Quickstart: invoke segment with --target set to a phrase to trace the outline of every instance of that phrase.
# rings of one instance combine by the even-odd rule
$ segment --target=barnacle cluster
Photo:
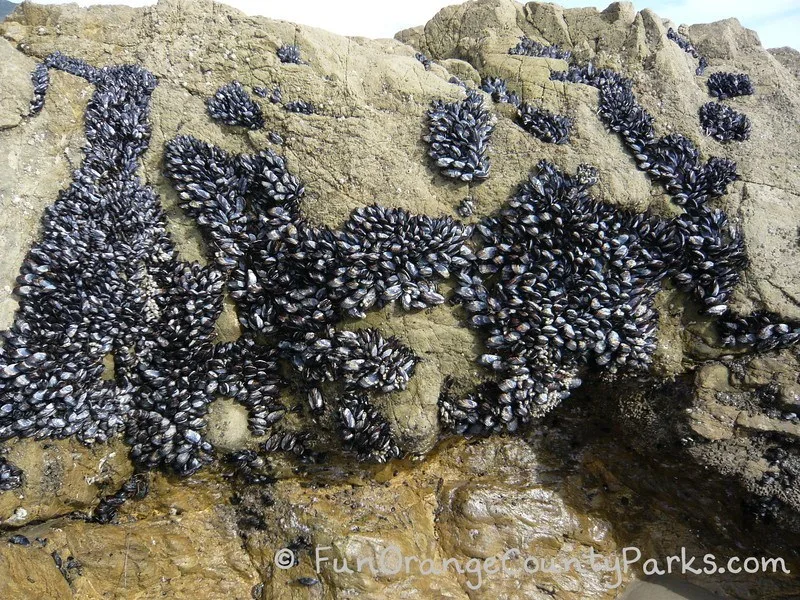
[[[246,127],[253,130],[263,128],[265,123],[262,111],[249,95],[240,82],[234,81],[220,87],[207,102],[207,108],[209,115],[214,119],[228,125]]]
[[[541,141],[548,143],[561,144],[567,143],[573,122],[569,117],[555,114],[545,109],[535,107],[527,103],[521,103],[518,108],[517,115],[518,121],[523,128]]]
[[[703,105],[699,112],[700,124],[705,134],[721,142],[734,141],[744,141],[750,138],[751,124],[750,120],[746,115],[718,102],[710,102]]]
[[[711,75],[707,81],[707,85],[710,95],[722,100],[745,95],[751,95],[755,93],[755,87],[747,74],[720,72],[716,72]]]
[[[521,101],[518,95],[514,92],[508,92],[507,83],[504,79],[490,76],[482,79],[480,89],[490,94],[494,102],[509,103],[519,107]]]
[[[571,57],[571,52],[566,50],[561,50],[558,45],[549,46],[538,42],[526,36],[521,36],[517,45],[507,51],[511,55],[519,55],[535,57],[540,57],[567,60]]]
[[[301,54],[299,46],[285,44],[278,48],[276,52],[279,59],[282,63],[304,64],[301,58]]]
[[[440,100],[434,101],[428,112],[428,122],[429,134],[424,137],[429,146],[428,154],[444,176],[465,181],[484,180],[489,177],[490,161],[487,155],[491,136],[494,129],[494,120],[484,105],[483,96],[475,90],[468,90],[465,99],[459,102],[446,103]]]
[[[702,75],[709,64],[705,57],[700,55],[696,48],[690,43],[688,39],[677,32],[673,28],[669,28],[667,32],[667,38],[676,43],[680,48],[693,57],[698,59],[698,66],[696,69],[696,75]]]
[[[425,70],[430,70],[432,62],[425,54],[418,52],[415,55],[416,60],[417,60],[424,66]]]

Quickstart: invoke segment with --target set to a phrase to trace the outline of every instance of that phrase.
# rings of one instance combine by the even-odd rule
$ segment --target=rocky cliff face
[[[795,572],[800,566],[796,543],[800,527],[800,392],[797,351],[792,348],[759,353],[722,347],[713,315],[703,314],[696,300],[667,281],[657,296],[658,344],[651,369],[630,378],[586,374],[583,386],[542,419],[513,436],[450,438],[440,422],[438,400],[450,380],[467,387],[489,376],[474,360],[485,351],[482,337],[466,327],[463,308],[449,304],[408,312],[391,305],[344,324],[346,328],[372,327],[397,338],[421,358],[407,388],[374,399],[405,456],[382,465],[354,462],[335,438],[321,437],[328,453],[313,464],[272,452],[258,460],[259,478],[220,461],[186,479],[153,473],[146,498],[124,502],[110,525],[80,518],[103,510],[135,469],[121,440],[86,447],[74,440],[7,442],[0,457],[25,472],[23,486],[0,494],[0,524],[4,538],[20,535],[31,543],[0,545],[0,587],[3,597],[86,598],[235,598],[352,597],[383,598],[614,598],[615,573],[575,572],[485,576],[479,588],[473,573],[415,571],[390,575],[313,569],[314,547],[327,547],[330,558],[378,557],[388,546],[422,559],[484,559],[517,547],[521,554],[549,560],[580,559],[590,552],[618,559],[632,545],[654,559],[677,554],[729,556],[781,556]],[[670,25],[651,12],[616,2],[603,12],[505,0],[480,0],[444,9],[424,26],[400,32],[395,40],[349,39],[302,26],[244,15],[220,4],[168,0],[144,9],[22,5],[0,28],[0,204],[0,329],[11,327],[19,298],[11,292],[30,246],[40,237],[43,214],[70,182],[87,141],[82,122],[94,88],[85,80],[54,70],[44,111],[30,118],[31,73],[38,62],[55,50],[97,66],[137,63],[159,78],[151,101],[152,136],[139,173],[158,193],[181,259],[210,263],[211,248],[164,174],[164,146],[178,135],[191,135],[234,154],[273,149],[306,185],[300,211],[313,224],[340,228],[353,210],[373,203],[473,223],[500,210],[542,158],[573,174],[581,163],[595,165],[600,178],[591,195],[618,208],[670,217],[680,213],[661,184],[647,177],[623,143],[598,119],[598,89],[550,79],[569,65],[562,59],[508,54],[522,36],[571,51],[571,62],[613,69],[631,79],[637,99],[653,118],[657,136],[680,132],[694,143],[703,159],[716,155],[736,161],[740,178],[712,203],[742,232],[749,260],[730,305],[739,315],[768,310],[786,323],[800,319],[800,280],[797,276],[800,215],[800,87],[791,51],[767,53],[753,33],[732,20],[680,30],[710,65],[699,77],[697,59],[666,36]],[[488,180],[465,182],[444,178],[428,156],[426,114],[433,100],[462,101],[465,91],[452,77],[475,89],[485,77],[500,77],[521,100],[574,121],[567,144],[545,144],[518,125],[515,105],[484,98],[493,122]],[[724,101],[752,122],[749,140],[723,144],[704,134],[697,111],[711,99],[705,81],[715,72],[748,73],[757,93]],[[250,88],[281,89],[283,103],[301,100],[315,105],[314,115],[294,112],[256,96],[267,127],[253,130],[220,125],[209,118],[204,101],[233,79]],[[733,598],[790,598],[800,593],[796,581],[783,575],[725,574],[687,576],[698,585]],[[218,453],[257,447],[242,406],[221,398],[211,406],[206,435]],[[215,328],[219,342],[235,340],[242,334],[234,303],[228,299]],[[282,63],[275,51],[288,43],[300,47],[303,64]],[[286,570],[274,567],[274,553],[288,546],[300,563]],[[622,587],[643,575],[640,565],[621,576]],[[467,197],[474,208],[472,216],[459,215]],[[280,400],[288,406],[304,402],[287,394]]]

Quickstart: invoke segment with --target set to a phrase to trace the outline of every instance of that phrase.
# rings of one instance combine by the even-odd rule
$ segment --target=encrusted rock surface
[[[514,548],[542,558],[579,558],[589,550],[617,558],[625,546],[638,546],[645,557],[663,557],[687,548],[691,554],[782,556],[798,570],[797,537],[800,533],[800,362],[794,349],[754,356],[721,349],[710,321],[691,300],[668,285],[655,299],[661,320],[654,366],[646,378],[585,386],[523,436],[440,441],[437,401],[446,377],[477,382],[485,375],[474,359],[484,351],[481,339],[463,325],[463,310],[449,305],[410,313],[389,305],[346,327],[373,327],[398,339],[422,358],[406,390],[378,398],[378,405],[409,457],[380,466],[358,465],[334,451],[312,466],[279,456],[268,459],[268,483],[248,484],[221,463],[184,480],[155,474],[148,497],[123,504],[115,523],[103,525],[74,518],[117,490],[133,471],[122,442],[85,448],[74,440],[10,442],[3,456],[26,472],[23,487],[0,494],[0,596],[14,598],[251,598],[359,597],[372,598],[614,598],[608,576],[565,574],[487,578],[478,590],[468,574],[373,576],[367,573],[312,572],[313,546],[330,546],[329,555],[356,560],[392,545],[421,558],[484,558]],[[800,90],[794,50],[765,51],[754,34],[732,20],[680,29],[710,64],[703,77],[695,76],[697,61],[665,36],[672,23],[622,2],[601,11],[508,0],[482,0],[444,9],[424,26],[398,33],[397,40],[348,39],[312,28],[245,15],[218,3],[167,0],[143,9],[23,5],[0,29],[0,330],[10,326],[17,305],[11,291],[27,250],[38,235],[41,218],[81,159],[83,113],[93,88],[83,80],[53,70],[46,107],[38,117],[27,118],[35,63],[56,49],[96,65],[139,63],[159,77],[152,104],[153,135],[144,160],[145,179],[158,191],[182,259],[207,262],[206,243],[163,174],[163,145],[183,133],[239,154],[269,148],[286,155],[289,169],[307,185],[301,209],[313,223],[340,227],[353,209],[376,203],[434,216],[459,217],[458,208],[468,196],[474,208],[469,224],[498,209],[542,158],[573,174],[580,162],[595,165],[601,177],[593,195],[619,207],[670,216],[677,210],[597,117],[597,89],[549,80],[551,72],[567,68],[564,60],[508,54],[522,36],[572,52],[573,60],[613,68],[633,80],[636,97],[654,117],[658,136],[677,131],[693,140],[703,155],[735,159],[742,179],[715,201],[743,231],[750,261],[733,299],[736,311],[771,310],[786,319],[799,319],[800,131]],[[426,153],[426,113],[433,100],[462,101],[465,92],[451,76],[476,89],[485,77],[502,77],[522,101],[574,119],[569,145],[543,144],[516,124],[516,106],[483,100],[497,120],[489,151],[492,175],[480,184],[442,178]],[[722,71],[750,74],[757,93],[724,101],[750,118],[753,132],[746,142],[721,144],[703,134],[697,110],[708,101],[707,76]],[[247,89],[280,87],[283,101],[313,103],[315,114],[292,113],[254,95],[267,121],[263,130],[235,129],[210,120],[204,100],[235,79]],[[782,576],[726,575],[691,577],[693,583],[733,598],[788,598],[800,594],[796,581]],[[212,406],[208,436],[221,451],[255,447],[243,408],[223,400]],[[216,329],[222,342],[240,335],[233,304],[228,302]],[[301,563],[289,571],[275,568],[272,555],[281,547],[295,548]],[[288,43],[300,47],[302,63],[282,63],[276,51]],[[5,544],[15,534],[27,536],[31,546]],[[428,70],[415,56],[419,51],[432,61]]]
[[[769,52],[771,54],[792,73],[797,77],[800,78],[800,51],[790,47],[782,47],[780,48],[770,49]]]

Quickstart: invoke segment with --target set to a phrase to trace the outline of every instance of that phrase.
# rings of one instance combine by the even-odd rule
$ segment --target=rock
[[[174,598],[198,597],[215,599],[230,598],[248,599],[252,588],[258,583],[256,571],[238,540],[229,507],[220,506],[220,490],[214,481],[198,481],[197,493],[185,494],[162,478],[156,478],[151,485],[151,494],[123,516],[119,525],[105,525],[57,519],[25,529],[31,541],[31,548],[0,544],[0,573],[4,576],[0,587],[6,594],[18,589],[29,593],[11,597],[29,597],[33,590],[47,598],[100,598],[105,596],[152,597],[156,594]],[[61,574],[54,558],[54,552],[62,559]]]
[[[448,378],[471,384],[487,376],[473,360],[484,348],[482,338],[463,325],[463,309],[454,305],[407,313],[390,306],[344,328],[374,327],[398,339],[422,358],[406,390],[374,398],[407,457],[384,465],[357,464],[332,435],[317,463],[268,454],[263,467],[271,483],[248,484],[229,464],[218,464],[182,481],[156,474],[149,497],[123,504],[113,525],[65,518],[93,512],[102,498],[114,494],[133,471],[122,440],[87,448],[72,440],[14,442],[3,456],[26,471],[23,488],[0,494],[0,533],[49,540],[26,547],[0,543],[0,597],[301,598],[313,593],[340,597],[610,599],[642,573],[545,573],[504,577],[472,572],[350,573],[334,571],[331,560],[377,559],[388,547],[433,562],[451,558],[471,566],[519,547],[511,560],[518,569],[523,555],[552,560],[579,560],[589,552],[619,560],[634,545],[646,557],[669,557],[685,546],[694,555],[781,555],[797,570],[796,537],[800,531],[798,358],[794,349],[758,356],[722,349],[711,322],[691,300],[667,283],[655,302],[660,312],[659,346],[652,370],[638,378],[593,379],[524,436],[442,440],[437,400]],[[786,319],[800,319],[797,228],[800,221],[799,141],[800,93],[795,50],[763,50],[757,36],[733,19],[684,29],[692,42],[711,62],[708,71],[748,72],[757,94],[725,101],[751,118],[754,132],[748,142],[723,145],[702,134],[697,109],[710,98],[694,59],[665,37],[668,24],[649,9],[637,13],[631,3],[614,3],[604,11],[500,0],[479,0],[442,9],[426,25],[399,32],[396,40],[347,39],[313,28],[251,16],[209,1],[164,0],[145,8],[23,5],[0,26],[0,207],[0,330],[10,326],[18,303],[10,291],[45,211],[70,179],[85,142],[82,123],[91,85],[55,70],[45,109],[35,118],[26,117],[31,93],[30,71],[37,61],[56,49],[99,65],[139,62],[160,78],[152,102],[153,134],[143,167],[144,178],[158,190],[181,258],[208,263],[208,246],[163,174],[163,144],[184,133],[237,153],[270,148],[285,154],[289,167],[307,186],[302,210],[313,223],[339,227],[353,209],[376,202],[434,216],[452,216],[465,196],[475,200],[470,224],[498,210],[542,157],[573,173],[580,163],[594,164],[601,174],[594,195],[621,208],[667,216],[678,213],[662,189],[640,172],[617,136],[607,133],[597,116],[597,89],[551,81],[550,73],[568,68],[565,61],[507,54],[522,35],[571,50],[576,60],[617,69],[632,78],[638,99],[655,118],[658,135],[679,131],[694,141],[702,155],[735,159],[742,179],[713,205],[724,209],[745,235],[750,261],[735,297],[735,310],[767,309]],[[569,145],[543,145],[516,124],[514,107],[485,101],[498,120],[490,151],[492,175],[480,185],[446,181],[431,167],[422,135],[426,111],[433,99],[461,100],[465,91],[448,81],[454,75],[473,88],[486,76],[502,77],[523,100],[575,119]],[[203,100],[234,78],[246,86],[282,87],[284,101],[309,100],[319,109],[312,115],[292,114],[264,100],[266,130],[246,132],[220,126],[207,116]],[[798,583],[777,574],[688,577],[691,583],[735,599],[797,597]],[[207,434],[220,453],[257,447],[241,405],[224,398],[212,405]],[[234,302],[228,297],[216,330],[220,342],[242,335]],[[274,51],[285,43],[299,44],[305,64],[281,64]],[[300,564],[281,570],[273,562],[279,548],[292,548]],[[289,415],[298,426],[323,429],[331,422]],[[413,57],[418,50],[435,62],[429,72]],[[318,573],[313,558],[320,547],[329,559]],[[270,142],[269,130],[281,134],[283,145]],[[303,402],[292,395],[283,399],[288,408]]]
[[[63,440],[43,443],[30,440],[22,440],[8,446],[7,460],[24,471],[24,483],[22,487],[9,492],[0,493],[0,527],[18,527],[31,522],[44,521],[82,510],[88,510],[100,495],[115,492],[132,473],[132,466],[128,458],[128,449],[119,440],[109,445],[97,445],[88,449],[73,440]]]
[[[759,39],[756,33],[743,27],[737,19],[731,18],[709,24],[692,25],[687,31],[691,39],[697,41],[692,43],[710,60],[734,60],[745,54],[764,54]]]
[[[800,77],[800,52],[790,47],[780,47],[782,48],[769,49],[768,52],[773,56],[793,74],[797,77]]]
[[[23,82],[30,77],[30,73],[35,63],[34,61],[21,59],[11,45],[5,40],[0,40],[0,77],[13,84],[4,86],[0,96],[0,130],[10,128],[19,124],[28,111],[32,89],[31,84],[25,85]]]
[[[2,579],[3,592],[9,597],[20,598],[40,597],[47,598],[69,598],[73,595],[69,584],[55,566],[52,558],[47,551],[40,549],[31,549],[19,546],[6,545],[0,555],[0,575]]]

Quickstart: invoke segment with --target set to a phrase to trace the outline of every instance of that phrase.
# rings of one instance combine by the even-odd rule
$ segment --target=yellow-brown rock
[[[247,485],[220,463],[184,481],[154,474],[147,498],[124,504],[115,523],[103,525],[83,519],[134,472],[122,440],[87,448],[71,440],[10,442],[7,457],[27,473],[23,488],[0,494],[0,599],[295,599],[299,598],[609,600],[644,573],[641,563],[627,572],[519,573],[525,556],[548,561],[580,561],[591,552],[614,562],[633,546],[645,557],[663,560],[685,548],[691,555],[781,555],[795,572],[800,568],[795,544],[800,531],[800,478],[784,486],[794,467],[774,450],[799,443],[798,357],[791,350],[757,358],[722,351],[709,323],[689,300],[669,286],[659,295],[660,346],[648,377],[591,383],[523,436],[443,441],[437,417],[437,398],[447,376],[478,382],[484,375],[474,361],[483,341],[463,325],[459,306],[407,314],[389,307],[347,327],[371,326],[398,337],[424,359],[407,390],[378,400],[409,457],[381,466],[361,465],[334,448],[319,463],[305,464],[280,455],[269,459],[274,482]],[[658,133],[681,132],[696,144],[704,158],[715,154],[737,161],[742,178],[718,204],[743,231],[751,260],[735,299],[736,310],[769,309],[787,318],[800,318],[797,228],[800,216],[800,103],[796,51],[766,52],[755,35],[733,19],[686,30],[712,67],[750,73],[758,94],[730,101],[753,120],[751,140],[724,146],[701,134],[697,109],[710,99],[694,59],[664,36],[669,23],[626,2],[599,11],[509,0],[475,0],[442,10],[425,25],[398,33],[396,41],[347,38],[305,26],[250,16],[208,0],[163,0],[145,8],[21,5],[0,29],[0,330],[10,326],[17,306],[12,290],[21,263],[39,231],[42,214],[69,181],[85,141],[81,121],[92,88],[82,80],[54,71],[46,107],[37,118],[27,117],[31,68],[55,49],[99,65],[139,62],[159,78],[152,105],[153,135],[142,173],[159,194],[182,258],[207,262],[205,243],[162,173],[163,144],[178,134],[190,134],[236,153],[270,148],[285,153],[289,166],[307,185],[303,210],[313,222],[337,226],[356,208],[377,202],[435,216],[450,215],[467,195],[477,206],[471,224],[497,210],[542,158],[571,171],[581,163],[597,165],[601,179],[594,195],[624,208],[670,216],[676,209],[598,120],[596,89],[550,81],[550,72],[567,68],[564,61],[508,55],[521,34],[573,50],[576,59],[618,69],[632,78],[638,99],[655,118]],[[475,87],[482,76],[502,76],[522,98],[576,119],[570,145],[542,145],[515,124],[513,108],[488,102],[498,121],[491,148],[492,176],[479,186],[445,180],[430,166],[423,141],[426,109],[433,99],[461,99],[464,90],[447,82],[454,75]],[[243,133],[210,121],[203,100],[234,78],[248,87],[281,85],[285,100],[309,100],[319,108],[316,115],[294,115],[264,101],[267,130]],[[682,580],[734,599],[800,598],[798,580],[779,574],[682,575]],[[208,435],[221,452],[258,444],[247,431],[242,408],[225,398],[212,406]],[[414,558],[408,573],[336,572],[332,561],[376,560],[388,547]],[[511,575],[431,570],[447,558],[472,567],[516,549],[508,558]],[[230,299],[216,329],[222,342],[241,333]],[[306,65],[281,65],[274,50],[288,41],[300,45]],[[291,548],[300,564],[279,570],[273,560],[281,548]],[[435,61],[429,72],[413,57],[419,50]],[[270,129],[286,139],[281,149],[269,142]],[[330,560],[315,570],[315,550]],[[30,545],[6,542],[15,535],[26,537]]]

